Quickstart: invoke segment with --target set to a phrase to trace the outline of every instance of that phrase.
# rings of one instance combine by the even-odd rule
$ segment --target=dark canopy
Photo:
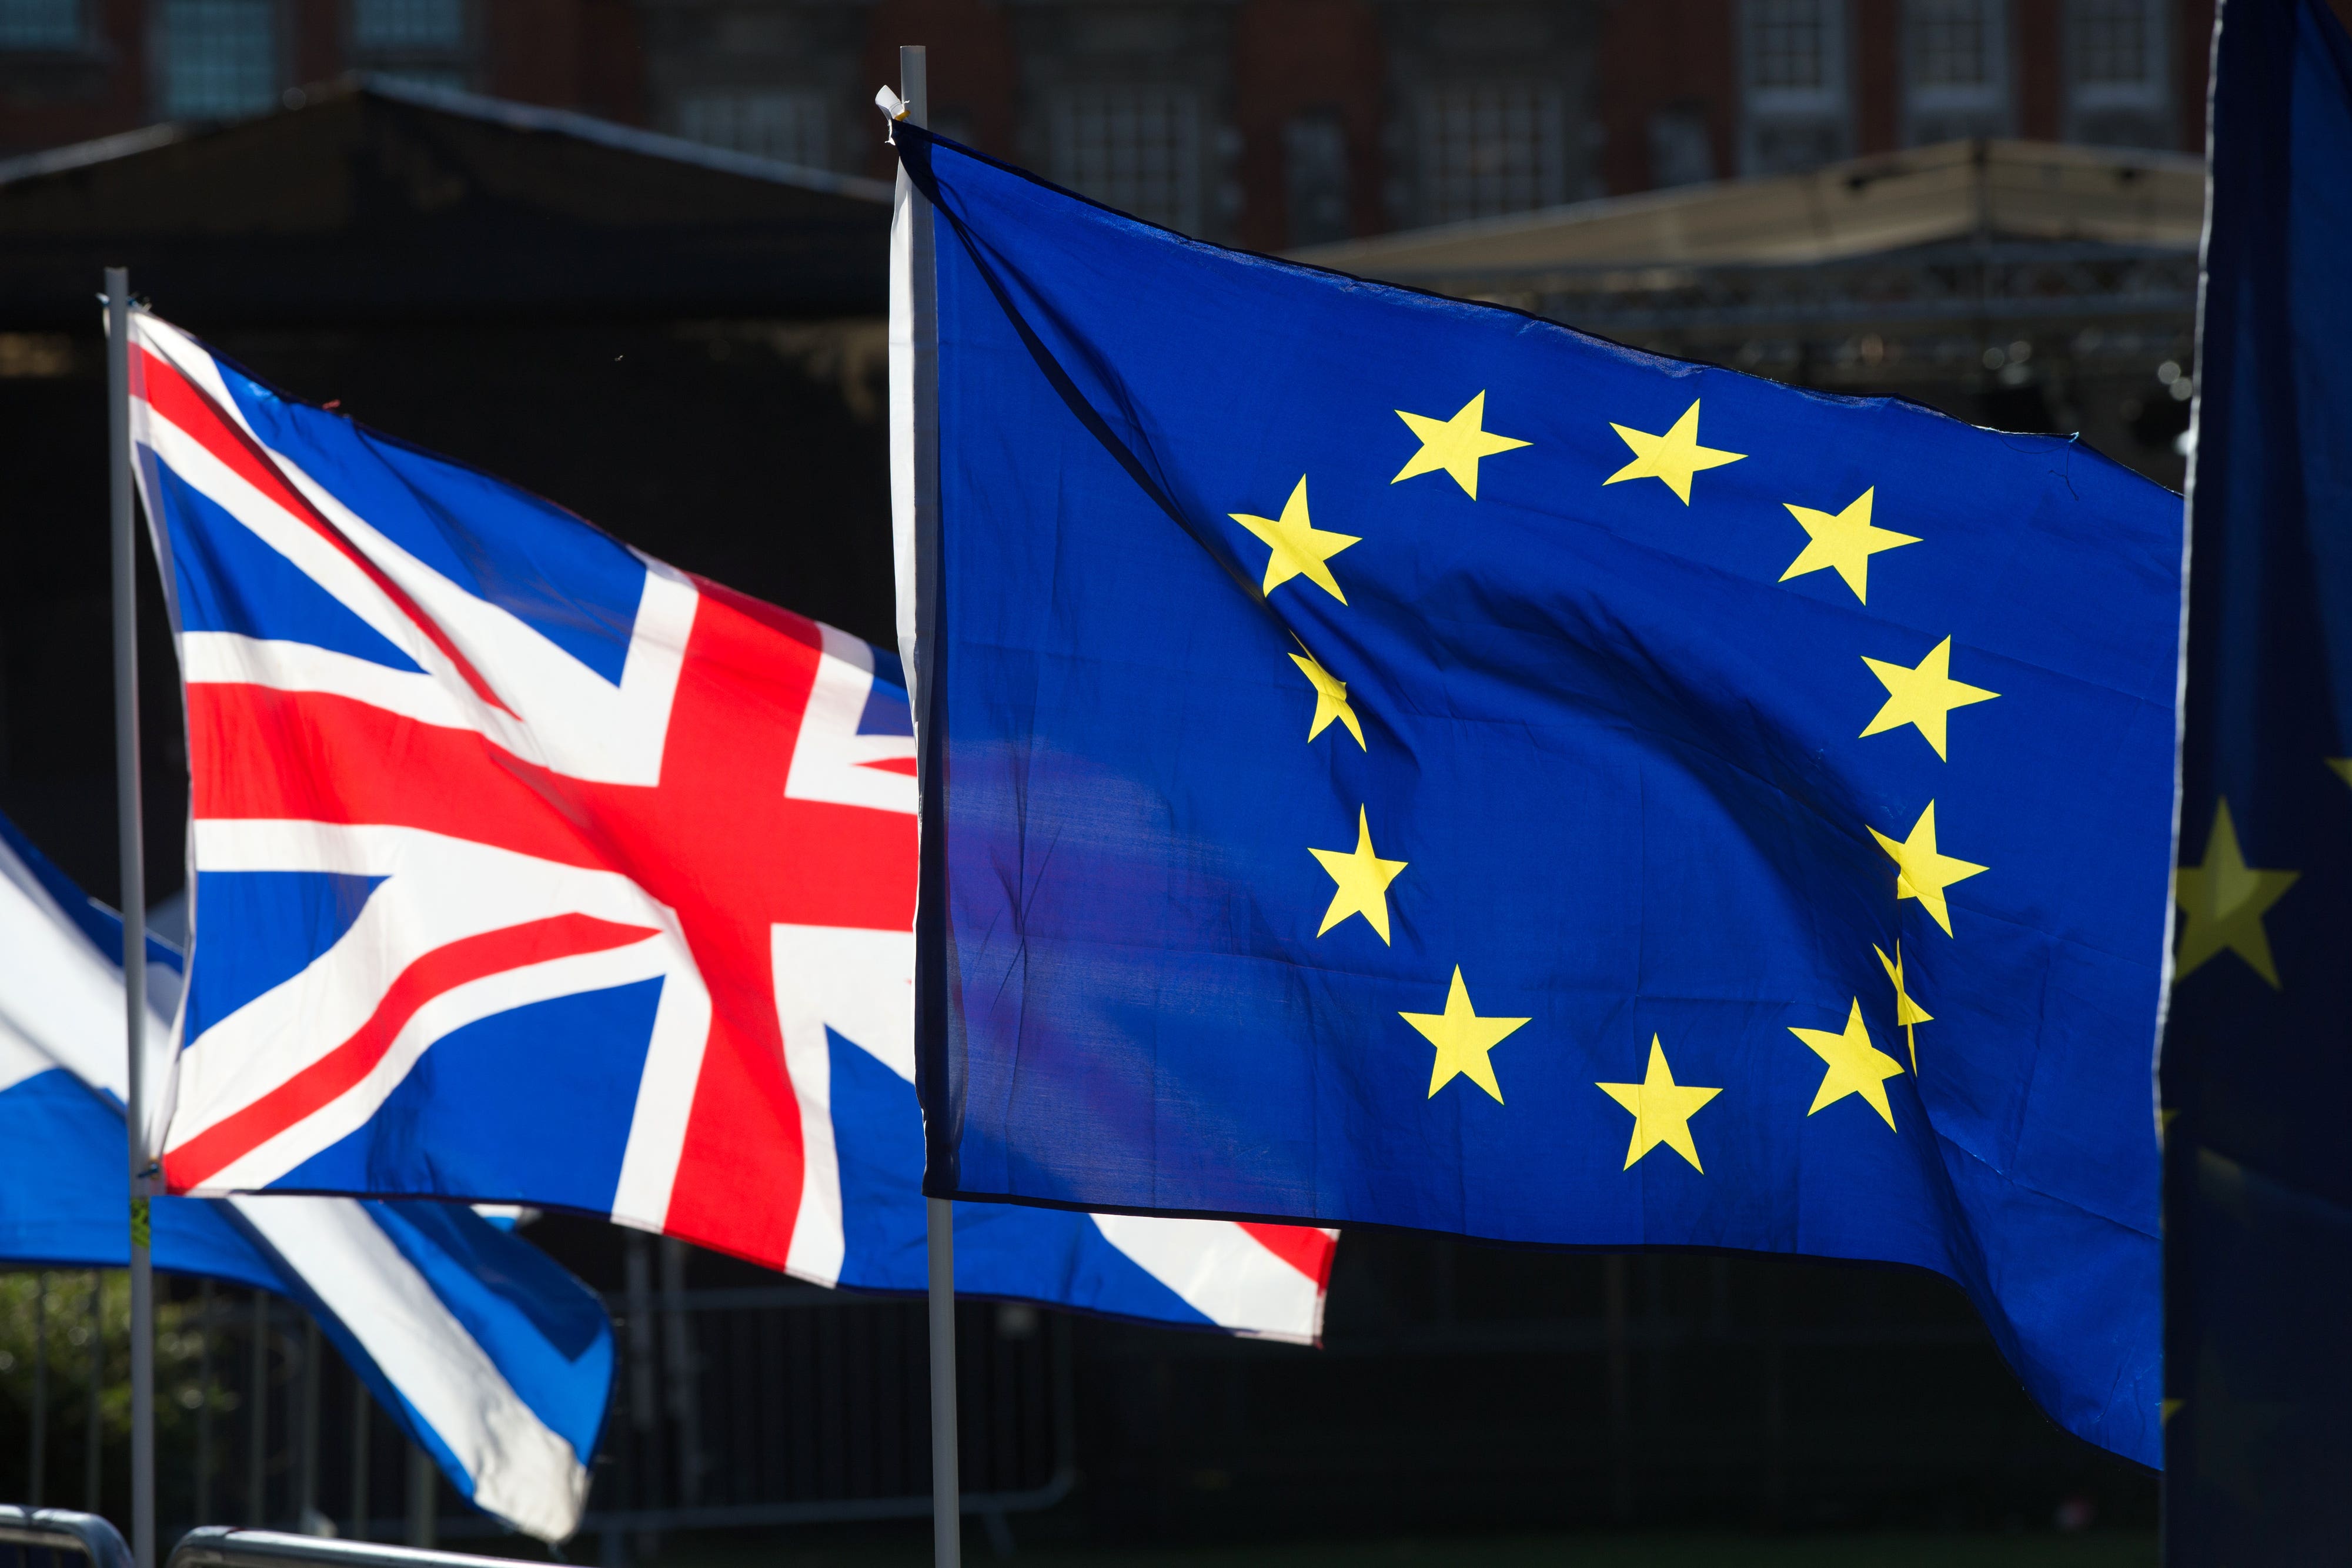
[[[0,317],[15,328],[81,323],[104,265],[130,265],[135,287],[188,322],[253,327],[531,317],[807,316],[882,312],[890,193],[880,183],[700,146],[562,111],[364,78],[289,97],[287,110],[211,130],[170,124],[0,163]]]

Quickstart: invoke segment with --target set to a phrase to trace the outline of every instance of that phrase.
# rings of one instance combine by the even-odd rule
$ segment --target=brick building
[[[1983,134],[2189,151],[2201,148],[2203,78],[2214,0],[0,0],[0,153],[53,147],[166,119],[228,119],[266,110],[299,88],[356,68],[586,111],[780,159],[856,173],[887,167],[869,99],[902,40],[930,45],[936,117],[944,130],[1125,208],[1203,236],[1276,249]]]

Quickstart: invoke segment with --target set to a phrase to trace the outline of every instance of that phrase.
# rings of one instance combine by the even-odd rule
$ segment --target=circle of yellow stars
[[[2183,975],[2221,951],[2232,951],[2277,985],[2260,916],[2292,883],[2296,873],[2247,868],[2223,801],[2204,866],[2182,869],[2179,894],[2185,914],[2179,968]],[[2001,694],[1953,677],[1953,639],[1948,635],[1912,662],[1860,655],[1885,698],[1856,735],[1859,740],[1911,729],[1940,761],[1948,761],[1953,711],[1995,700]],[[1923,540],[1879,522],[1874,485],[1832,508],[1789,501],[1782,507],[1805,537],[1780,581],[1830,571],[1866,606],[1872,558]],[[1463,1078],[1501,1105],[1506,1100],[1491,1053],[1531,1019],[1477,1013],[1460,965],[1454,966],[1441,1011],[1399,1014],[1433,1051],[1428,1099]],[[1594,1087],[1633,1117],[1623,1168],[1631,1170],[1661,1145],[1705,1174],[1691,1119],[1725,1091],[1676,1081],[1663,1039],[1654,1033],[1640,1082],[1597,1082]],[[1275,517],[1239,510],[1227,515],[1268,550],[1260,589],[1267,597],[1294,581],[1348,604],[1331,561],[1362,538],[1316,526],[1311,515],[1307,476],[1301,475]],[[1823,1068],[1808,1116],[1852,1099],[1899,1133],[1887,1083],[1906,1072],[1905,1062],[1877,1048],[1854,996],[1841,1029],[1790,1028],[1789,1032]],[[1394,410],[1419,444],[1390,483],[1443,474],[1472,501],[1478,499],[1482,463],[1533,444],[1486,428],[1486,392],[1481,389],[1449,417]],[[1378,852],[1368,805],[1360,805],[1353,848],[1307,848],[1333,885],[1316,936],[1318,940],[1358,918],[1385,945],[1392,943],[1390,893],[1410,863]],[[1748,455],[1702,443],[1702,399],[1696,398],[1659,433],[1610,421],[1630,459],[1601,481],[1603,487],[1654,478],[1688,507],[1697,475],[1745,461]],[[1931,799],[1902,835],[1861,824],[1893,863],[1895,901],[1915,900],[1948,937],[1955,935],[1948,889],[1990,868],[1945,852]],[[1301,642],[1288,656],[1315,697],[1307,738],[1311,745],[1337,724],[1361,751],[1370,747],[1349,688]],[[1916,1029],[1934,1017],[1910,994],[1901,946],[1873,950],[1890,984],[1912,1074],[1918,1072]],[[2334,764],[2352,784],[2352,760]]]

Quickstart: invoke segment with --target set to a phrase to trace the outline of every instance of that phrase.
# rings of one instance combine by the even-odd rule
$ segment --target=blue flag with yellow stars
[[[931,1194],[1147,1212],[1407,1227],[1528,1245],[1741,1249],[1916,1266],[1957,1281],[2042,1407],[2076,1434],[2151,1465],[2159,1458],[2159,1169],[2153,1071],[2169,890],[2183,520],[2179,498],[2070,441],[1980,431],[1907,402],[1825,395],[1620,348],[1507,309],[1443,299],[1196,243],[1120,215],[915,130],[899,131],[904,166],[937,204],[937,526],[921,548],[918,710],[926,758],[918,1028]]]
[[[2352,1542],[2352,1164],[2344,1123],[2352,1094],[2352,41],[2326,5],[2311,0],[2228,0],[2219,35],[2211,106],[2211,204],[2205,264],[2191,499],[2193,557],[2179,850],[2176,980],[2163,1048],[2167,1230],[2167,1563],[2181,1565],[2341,1563]]]

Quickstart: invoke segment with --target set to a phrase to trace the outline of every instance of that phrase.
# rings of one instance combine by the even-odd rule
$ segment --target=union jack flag
[[[543,500],[274,392],[152,314],[133,313],[132,423],[141,486],[172,606],[184,687],[191,779],[190,963],[162,1168],[173,1192],[313,1191],[560,1206],[672,1235],[822,1282],[919,1290],[919,1126],[911,1087],[916,757],[896,656],[646,557]],[[1335,1237],[1317,1229],[1024,1212],[959,1217],[965,1289],[1289,1338],[1315,1337]]]

